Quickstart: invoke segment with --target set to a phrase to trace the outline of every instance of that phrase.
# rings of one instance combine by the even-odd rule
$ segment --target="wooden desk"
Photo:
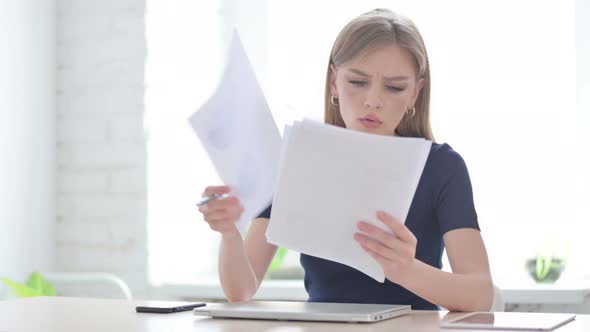
[[[503,298],[506,305],[506,311],[559,312],[568,312],[584,314],[590,314],[590,281],[584,280],[560,280],[554,284],[537,284],[530,280],[525,279],[518,281],[507,281],[495,280],[496,284],[502,291]],[[152,294],[162,298],[186,298],[188,294],[192,294],[196,300],[213,302],[222,301],[226,299],[218,280],[213,280],[195,285],[168,285],[156,287]],[[306,301],[309,297],[305,290],[303,280],[264,280],[254,297],[254,300],[264,300],[279,301],[283,300]]]
[[[140,305],[143,301],[135,301],[100,299],[89,299],[54,297],[39,297],[27,299],[0,301],[0,332],[29,332],[33,331],[54,332],[90,332],[95,331],[105,332],[166,331],[175,332],[192,331],[245,332],[251,331],[262,332],[287,332],[332,331],[336,332],[357,331],[371,332],[386,331],[421,332],[439,331],[440,320],[447,320],[463,314],[458,313],[415,311],[408,315],[375,323],[334,323],[294,322],[226,319],[215,319],[195,316],[190,312],[167,314],[157,314],[135,313],[135,306]],[[590,332],[590,315],[578,315],[575,321],[557,329],[561,332]]]

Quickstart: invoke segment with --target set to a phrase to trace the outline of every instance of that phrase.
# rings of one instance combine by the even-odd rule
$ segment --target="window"
[[[576,111],[575,13],[573,1],[421,1],[299,1],[295,2],[255,1],[244,3],[228,0],[199,2],[167,1],[148,1],[147,14],[148,61],[146,74],[147,86],[146,104],[148,135],[148,215],[150,280],[155,284],[193,284],[217,279],[218,238],[199,217],[195,204],[204,186],[220,182],[186,120],[215,89],[222,68],[233,25],[237,26],[280,130],[288,123],[301,117],[322,118],[325,71],[332,42],[343,25],[358,14],[376,7],[389,7],[413,19],[423,34],[429,53],[432,72],[432,123],[437,141],[450,143],[466,160],[473,182],[476,206],[495,277],[525,279],[524,262],[548,238],[557,242],[561,251],[569,251],[569,272],[578,275],[587,271],[582,255],[584,242],[578,225],[589,222],[581,205],[589,199],[590,188],[582,173],[585,153],[580,142],[582,127],[576,123],[583,116]]]

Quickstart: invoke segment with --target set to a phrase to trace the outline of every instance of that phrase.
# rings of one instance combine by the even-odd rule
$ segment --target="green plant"
[[[45,278],[38,272],[33,272],[29,277],[26,284],[19,283],[3,277],[0,277],[0,279],[12,292],[16,296],[22,298],[28,297],[43,296],[56,296],[56,292],[54,286],[45,280]]]
[[[537,282],[544,283],[552,283],[558,280],[566,266],[567,249],[567,245],[565,241],[561,239],[558,233],[554,232],[549,235],[537,239],[540,241],[537,245],[536,255],[533,256],[526,260],[525,265],[529,275]]]
[[[553,257],[549,256],[549,257],[538,255],[536,258],[535,275],[538,280],[542,280],[546,278],[550,271],[554,262],[553,261]]]
[[[274,257],[273,258],[269,267],[269,272],[271,272],[277,270],[282,264],[282,263],[288,252],[288,249],[281,247],[279,247]]]
[[[551,283],[556,281],[560,276],[566,265],[565,259],[555,257],[552,255],[547,255],[539,254],[535,257],[530,259],[526,261],[526,267],[530,275],[534,280],[538,282]]]

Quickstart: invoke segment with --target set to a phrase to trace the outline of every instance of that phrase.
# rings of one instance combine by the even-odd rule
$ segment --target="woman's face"
[[[422,79],[417,80],[415,60],[408,51],[396,45],[389,45],[372,49],[332,70],[331,85],[331,92],[338,100],[341,115],[347,128],[370,133],[393,136],[406,111],[411,115],[413,111],[407,111],[413,107],[423,83]]]

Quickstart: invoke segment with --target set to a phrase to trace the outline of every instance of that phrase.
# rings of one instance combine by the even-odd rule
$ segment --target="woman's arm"
[[[276,246],[266,242],[265,233],[270,219],[260,218],[254,220],[251,224],[249,230],[245,239],[243,240],[239,232],[224,234],[222,236],[219,259],[219,274],[222,287],[227,298],[230,302],[247,301],[253,297],[260,285],[276,251]]]
[[[479,231],[472,229],[458,229],[447,232],[444,236],[445,245],[453,273],[444,272],[420,261],[415,258],[415,253],[417,240],[408,228],[396,219],[383,212],[378,212],[377,217],[388,226],[397,235],[392,235],[368,223],[359,223],[359,230],[363,232],[355,234],[355,238],[366,251],[383,267],[387,278],[430,302],[452,311],[486,311],[490,309],[493,302],[493,286],[489,268],[488,257]]]
[[[407,272],[402,286],[429,301],[452,311],[488,311],[492,306],[494,294],[492,280],[490,273],[487,254],[480,232],[474,229],[458,229],[447,232],[444,236],[445,245],[453,273],[445,272],[417,260]]]
[[[219,274],[222,287],[225,295],[230,302],[249,300],[256,292],[276,251],[276,246],[267,243],[265,235],[269,220],[268,218],[257,218],[252,222],[245,240],[242,237],[235,224],[240,218],[244,209],[237,197],[231,196],[211,201],[199,207],[199,211],[203,214],[204,219],[209,225],[211,229],[222,234],[219,257]],[[230,194],[231,190],[230,186],[210,186],[205,189],[203,196]]]

